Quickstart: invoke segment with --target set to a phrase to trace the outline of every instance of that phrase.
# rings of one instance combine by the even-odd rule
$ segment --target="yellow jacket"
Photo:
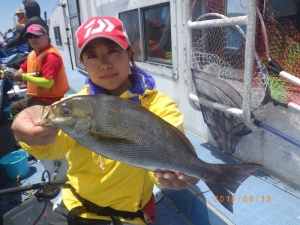
[[[47,160],[57,159],[66,156],[69,166],[67,174],[69,180],[68,183],[72,185],[80,196],[100,206],[109,206],[117,210],[136,211],[142,208],[151,198],[153,189],[153,182],[159,186],[152,172],[103,157],[85,148],[76,142],[70,137],[61,131],[59,131],[58,137],[55,143],[49,146],[40,146],[30,147],[22,143],[22,147],[38,159]],[[146,97],[141,99],[141,105],[183,131],[183,116],[180,112],[175,102],[169,97],[154,90],[146,90]],[[81,204],[73,195],[70,189],[66,188],[62,190],[63,202],[69,210],[77,206],[81,206]],[[95,214],[87,212],[82,212],[79,217],[88,218],[111,219],[108,217],[98,216]],[[137,224],[145,224],[140,218],[126,222]],[[88,94],[88,90],[85,89],[74,95],[81,95]],[[121,97],[127,96],[128,93],[123,93]]]

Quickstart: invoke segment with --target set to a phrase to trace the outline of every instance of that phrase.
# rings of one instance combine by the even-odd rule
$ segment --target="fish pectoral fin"
[[[91,135],[95,137],[101,138],[102,141],[107,140],[105,141],[109,141],[119,144],[135,144],[134,142],[128,139],[115,135],[109,134],[102,132],[95,131],[91,131]]]

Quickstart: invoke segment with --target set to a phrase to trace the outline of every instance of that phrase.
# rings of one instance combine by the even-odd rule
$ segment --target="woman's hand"
[[[59,128],[45,127],[39,125],[40,118],[41,114],[41,110],[43,106],[33,106],[22,110],[14,120],[12,125],[12,129],[16,140],[23,142],[31,146],[40,146],[52,144],[55,142]]]
[[[154,175],[158,180],[159,183],[166,188],[171,189],[177,190],[180,189],[189,188],[193,186],[198,183],[200,179],[196,177],[192,177],[184,174],[171,172],[167,171],[156,171],[155,170]]]

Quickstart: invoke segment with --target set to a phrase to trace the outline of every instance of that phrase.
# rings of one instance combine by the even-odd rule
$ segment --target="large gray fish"
[[[260,168],[260,165],[252,163],[230,164],[208,164],[198,158],[196,154],[193,146],[185,135],[176,128],[145,108],[131,101],[108,95],[86,95],[82,96],[76,96],[62,101],[50,106],[45,106],[42,111],[42,116],[41,125],[57,127],[61,129],[83,146],[103,156],[128,164],[146,169],[152,171],[161,170],[184,174],[200,178],[206,183],[215,196],[229,196],[236,191],[240,184],[250,176],[250,174]],[[233,211],[232,205],[232,201],[221,202],[228,210]]]

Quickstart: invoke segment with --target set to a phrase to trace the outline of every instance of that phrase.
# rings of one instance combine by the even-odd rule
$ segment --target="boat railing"
[[[253,73],[253,67],[255,52],[255,43],[256,21],[256,14],[257,0],[249,0],[248,3],[247,12],[245,16],[241,16],[229,18],[221,18],[202,21],[188,21],[187,25],[188,29],[189,40],[193,39],[192,38],[192,30],[195,29],[213,27],[220,27],[238,25],[246,25],[245,46],[245,60],[244,71],[243,100],[243,104],[242,109],[232,107],[203,98],[199,97],[190,90],[189,97],[190,102],[193,108],[200,111],[199,104],[201,104],[228,113],[243,119],[244,124],[251,130],[255,130],[258,128],[251,119],[251,106]],[[192,83],[191,79],[189,83]]]

